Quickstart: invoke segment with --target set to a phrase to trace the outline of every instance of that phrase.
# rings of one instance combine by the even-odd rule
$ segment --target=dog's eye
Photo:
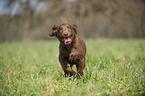
[[[73,35],[70,35],[71,38]]]
[[[60,32],[63,32],[63,27],[60,27]]]

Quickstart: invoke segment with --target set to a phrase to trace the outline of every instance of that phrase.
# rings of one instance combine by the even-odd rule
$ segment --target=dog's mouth
[[[72,41],[70,37],[68,38],[64,38],[64,42],[66,45],[71,44]]]

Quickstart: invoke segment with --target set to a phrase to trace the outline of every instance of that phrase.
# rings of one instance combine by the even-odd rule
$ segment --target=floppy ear
[[[52,36],[56,36],[56,35],[58,31],[58,26],[56,25],[54,25],[50,31],[49,35],[52,37]]]
[[[71,27],[75,32],[77,35],[78,33],[77,25],[74,24],[70,24]]]

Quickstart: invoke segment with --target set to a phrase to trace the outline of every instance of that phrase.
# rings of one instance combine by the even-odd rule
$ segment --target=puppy
[[[76,25],[74,24],[62,23],[64,24],[57,25],[59,26],[55,25],[53,26],[49,34],[51,36],[55,36],[60,41],[59,50],[59,60],[61,65],[64,72],[64,75],[67,76],[79,76],[77,75],[83,76],[83,70],[85,66],[85,62],[86,58],[85,59],[86,51],[86,46],[84,42],[77,34],[78,34],[78,30]],[[76,65],[77,71],[77,72],[72,69],[73,64],[74,65]]]

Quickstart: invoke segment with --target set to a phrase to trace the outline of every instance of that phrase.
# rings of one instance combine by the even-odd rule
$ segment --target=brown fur
[[[49,34],[51,36],[56,36],[60,42],[59,51],[59,60],[61,64],[63,70],[65,74],[65,76],[74,76],[79,75],[83,76],[83,70],[85,66],[85,60],[86,50],[86,46],[83,40],[77,35],[78,33],[77,26],[74,24],[70,24],[64,23],[62,24],[58,25],[60,26],[54,25],[52,28]],[[75,72],[72,68],[72,66],[75,64],[77,68],[77,72]],[[69,43],[64,43],[68,40]],[[70,39],[67,39],[68,38]]]

